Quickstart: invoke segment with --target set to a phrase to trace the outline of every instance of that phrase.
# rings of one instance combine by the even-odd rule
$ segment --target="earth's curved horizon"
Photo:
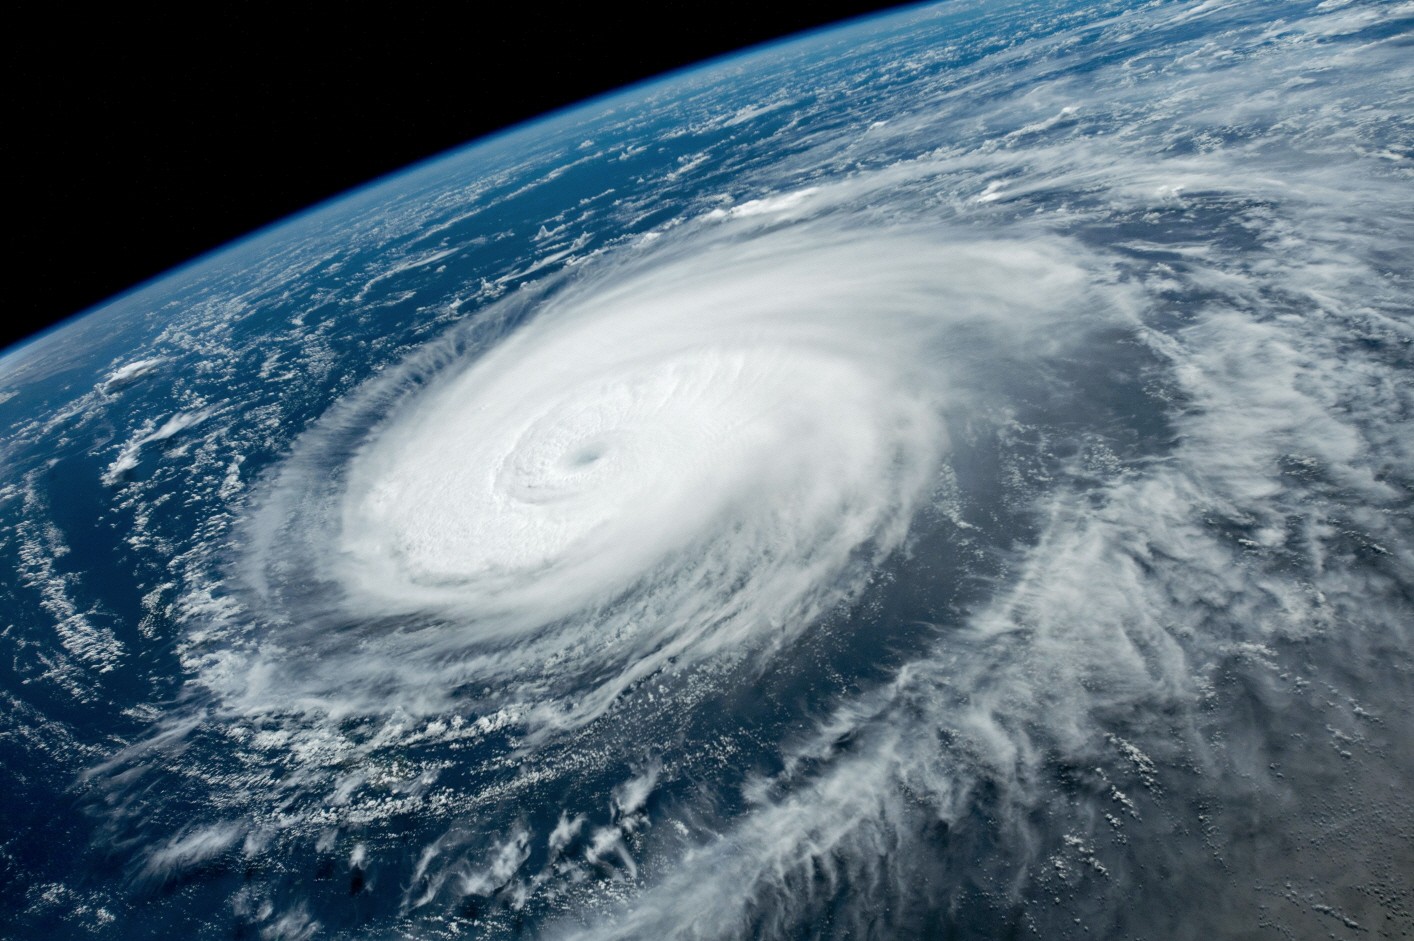
[[[1414,931],[1414,576],[1411,280],[1414,274],[1414,3],[944,3],[873,17],[648,82],[478,142],[341,197],[152,282],[0,356],[2,619],[0,623],[0,900],[15,937],[1204,938],[1404,937]]]

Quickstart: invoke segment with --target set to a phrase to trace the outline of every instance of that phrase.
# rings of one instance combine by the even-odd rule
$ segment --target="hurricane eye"
[[[607,451],[607,447],[601,443],[594,443],[579,448],[570,453],[567,462],[571,467],[586,467],[599,461]]]

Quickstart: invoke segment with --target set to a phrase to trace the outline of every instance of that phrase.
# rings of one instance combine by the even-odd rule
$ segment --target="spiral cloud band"
[[[579,723],[598,714],[622,689],[673,662],[678,668],[763,651],[791,637],[857,589],[881,560],[904,544],[910,521],[931,491],[947,446],[948,405],[968,396],[966,367],[942,367],[949,343],[999,330],[1015,341],[1076,299],[1085,280],[1072,257],[1019,242],[951,242],[902,231],[858,237],[813,224],[751,235],[735,225],[706,221],[696,236],[602,264],[535,304],[525,323],[483,355],[464,355],[430,371],[421,360],[375,382],[359,401],[387,411],[353,446],[335,431],[320,430],[274,488],[255,558],[266,573],[306,564],[314,582],[335,585],[349,623],[377,615],[418,622],[349,645],[336,612],[300,612],[294,638],[250,671],[280,680],[252,685],[267,707],[292,690],[301,704],[335,712],[362,707],[342,700],[363,690],[415,712],[441,707],[441,692],[492,685],[543,721]],[[333,442],[345,450],[330,481]],[[546,692],[574,690],[574,703]],[[433,375],[407,385],[417,370]]]

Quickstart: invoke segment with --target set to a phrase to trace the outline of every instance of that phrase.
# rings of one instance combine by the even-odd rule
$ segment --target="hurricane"
[[[965,361],[948,366],[949,349],[1026,341],[1067,315],[1080,330],[1120,316],[1089,292],[1077,261],[1045,243],[953,242],[906,232],[848,232],[821,226],[753,233],[711,222],[699,236],[609,260],[532,301],[528,321],[479,356],[458,337],[370,382],[309,436],[271,487],[249,541],[257,610],[272,609],[274,653],[244,668],[262,680],[239,676],[245,708],[314,702],[330,713],[366,708],[434,712],[488,681],[538,723],[578,725],[601,714],[625,690],[665,670],[776,653],[830,609],[851,600],[886,557],[904,550],[911,518],[937,493],[949,418],[965,415],[983,380]]]
[[[1400,3],[988,5],[959,2],[910,9],[672,76],[453,153],[238,246],[104,314],[112,345],[9,367],[12,483],[0,492],[18,600],[49,633],[0,632],[16,666],[3,745],[49,773],[10,782],[40,807],[52,791],[71,803],[5,845],[36,868],[21,905],[26,930],[128,927],[139,936],[673,939],[1394,936],[1412,931],[1409,788],[1414,772],[1411,282],[1409,5]],[[38,849],[45,833],[79,862]]]

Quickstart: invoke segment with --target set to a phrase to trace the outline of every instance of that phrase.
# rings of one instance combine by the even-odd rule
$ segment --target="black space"
[[[349,6],[315,5],[275,10],[248,3],[204,6],[174,17],[126,5],[108,5],[95,14],[66,4],[25,2],[9,10],[4,68],[7,74],[3,154],[9,173],[12,241],[9,302],[0,323],[0,348],[230,240],[383,174],[541,113],[707,58],[898,3],[818,2],[807,7],[734,2],[662,5],[654,13],[602,4],[557,8],[529,4],[477,7],[388,6],[369,16]]]

